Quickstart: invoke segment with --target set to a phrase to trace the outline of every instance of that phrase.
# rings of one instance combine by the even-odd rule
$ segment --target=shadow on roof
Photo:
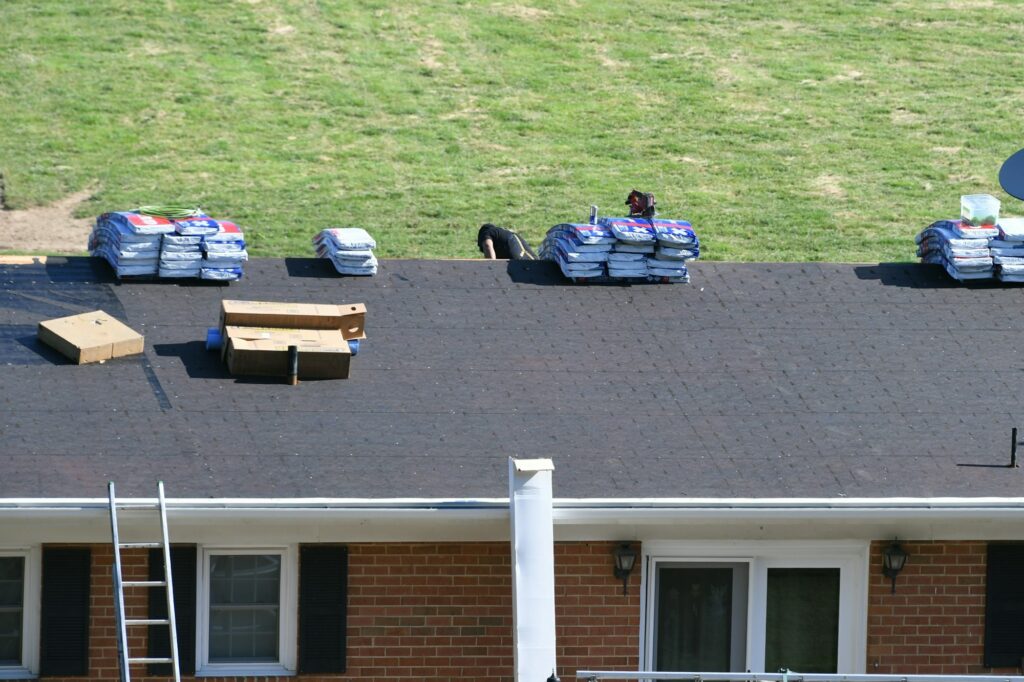
[[[197,340],[182,343],[154,344],[153,349],[158,357],[179,357],[189,377],[200,379],[226,379],[231,378],[226,366],[221,360],[219,352],[206,350],[205,343]]]
[[[854,266],[855,275],[862,280],[879,280],[883,285],[910,288],[943,289],[961,288],[976,289],[1005,288],[1012,285],[995,280],[978,280],[959,282],[950,277],[940,265],[916,263],[880,263],[876,265]]]
[[[68,365],[73,363],[55,350],[39,341],[37,337],[37,328],[33,325],[6,325],[0,327],[0,365]]]
[[[511,280],[518,284],[529,284],[541,286],[560,286],[567,287],[578,285],[565,277],[556,263],[552,261],[541,260],[537,261],[519,260],[509,260],[506,270]],[[658,282],[637,281],[591,281],[579,286],[605,286],[616,287],[647,286],[658,284]]]
[[[188,287],[227,286],[230,282],[205,280],[194,278],[171,278],[163,279],[152,276],[131,277],[122,280],[117,278],[112,268],[101,258],[85,256],[49,256],[33,258],[32,263],[0,264],[0,271],[9,281],[27,280],[33,283],[54,284],[77,283],[104,284],[116,284],[141,282],[165,285],[175,285]]]
[[[335,270],[330,260],[323,258],[314,258],[286,257],[284,260],[289,277],[306,278],[327,278],[336,279],[340,277],[339,273]]]
[[[191,341],[179,343],[154,344],[153,349],[158,357],[176,357],[180,359],[188,376],[194,379],[206,379],[231,380],[239,384],[271,384],[284,385],[286,382],[284,377],[241,376],[237,377],[230,374],[218,351],[207,351],[204,341]],[[303,382],[333,381],[330,379],[303,379]]]

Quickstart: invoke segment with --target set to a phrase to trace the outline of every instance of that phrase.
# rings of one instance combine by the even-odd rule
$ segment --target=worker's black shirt
[[[523,260],[537,260],[531,248],[513,231],[498,227],[492,224],[485,224],[480,229],[478,236],[478,246],[481,252],[487,255],[484,245],[486,239],[491,238],[496,258],[500,259]]]

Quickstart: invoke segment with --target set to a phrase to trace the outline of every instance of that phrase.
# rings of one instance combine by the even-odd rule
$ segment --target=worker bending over
[[[478,247],[487,259],[536,260],[536,256],[527,243],[513,231],[498,227],[489,223],[481,225],[478,235]]]

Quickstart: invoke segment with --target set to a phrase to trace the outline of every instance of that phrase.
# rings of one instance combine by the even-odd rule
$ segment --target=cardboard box
[[[365,304],[329,305],[251,301],[223,300],[222,305],[220,327],[224,329],[229,326],[269,327],[295,329],[339,330],[345,339],[365,339],[364,329],[366,309]]]
[[[103,311],[94,311],[87,313],[40,322],[38,326],[37,336],[41,342],[55,349],[78,364],[97,362],[117,357],[143,353],[144,337]]]
[[[348,343],[339,330],[293,329],[258,327],[243,327],[230,325],[225,328],[224,346],[227,365],[231,374],[241,376],[275,376],[284,377],[288,375],[288,346],[298,346],[298,375],[300,379],[345,379],[349,377],[351,353]]]

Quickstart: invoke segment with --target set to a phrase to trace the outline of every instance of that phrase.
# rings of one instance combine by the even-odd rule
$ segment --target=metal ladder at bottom
[[[114,559],[113,581],[118,643],[118,653],[121,682],[130,682],[130,664],[171,664],[175,682],[180,682],[180,673],[173,591],[170,550],[163,482],[158,483],[158,503],[140,503],[118,502],[115,495],[115,485],[112,480],[108,485],[110,519],[111,523]],[[128,548],[163,548],[164,580],[157,581],[145,580],[124,581],[122,575],[121,550]],[[129,657],[127,632],[130,626],[166,625],[169,630],[171,656],[167,658]],[[120,542],[117,512],[123,510],[151,510],[160,512],[161,540],[156,542]],[[139,588],[164,587],[166,592],[168,617],[164,619],[126,619],[125,614],[124,588]]]

